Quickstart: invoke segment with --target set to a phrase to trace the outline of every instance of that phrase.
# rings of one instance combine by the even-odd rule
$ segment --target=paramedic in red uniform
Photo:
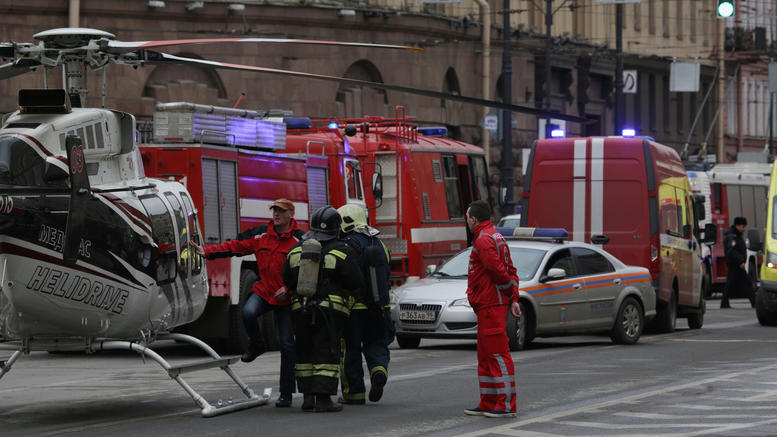
[[[479,200],[471,203],[466,213],[467,224],[474,236],[473,246],[469,261],[467,294],[469,302],[476,314],[478,324],[477,341],[478,375],[480,391],[480,402],[476,407],[464,410],[467,415],[481,415],[489,417],[516,417],[516,392],[513,361],[509,349],[509,342],[506,332],[506,319],[508,308],[514,317],[520,317],[518,278],[516,270],[512,263],[506,241],[495,229],[490,219],[491,211],[487,201]]]
[[[255,254],[259,276],[252,288],[253,293],[248,297],[242,309],[243,322],[249,338],[248,348],[240,359],[244,362],[250,362],[265,352],[266,347],[257,318],[266,312],[273,311],[276,328],[279,338],[281,356],[280,371],[280,394],[275,407],[290,407],[295,387],[294,362],[294,336],[290,305],[290,294],[283,284],[281,276],[283,265],[289,250],[298,243],[303,233],[298,227],[293,217],[295,209],[291,201],[282,198],[274,201],[271,205],[273,219],[267,224],[265,232],[243,240],[232,240],[219,244],[209,245],[203,248],[192,241],[190,245],[194,246],[197,252],[208,259]]]

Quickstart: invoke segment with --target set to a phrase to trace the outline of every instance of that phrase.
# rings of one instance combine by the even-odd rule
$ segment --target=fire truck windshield
[[[46,168],[46,162],[29,144],[18,138],[11,136],[0,137],[0,184],[19,186],[27,186],[66,187],[67,173],[61,172],[64,177],[53,181],[44,177]]]

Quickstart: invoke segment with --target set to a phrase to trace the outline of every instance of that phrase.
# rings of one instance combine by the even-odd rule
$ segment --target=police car
[[[632,344],[637,342],[647,321],[656,315],[656,299],[649,271],[643,267],[628,266],[597,246],[585,243],[567,241],[568,233],[562,229],[518,228],[496,228],[507,239],[513,264],[517,269],[520,282],[520,303],[523,316],[517,319],[508,314],[507,327],[511,350],[522,350],[536,337],[548,337],[574,334],[607,333],[615,343]],[[395,323],[397,340],[401,348],[417,348],[422,338],[477,338],[477,320],[466,296],[468,267],[471,247],[455,255],[425,278],[402,286],[392,291],[391,312]],[[602,235],[593,240],[607,240]]]

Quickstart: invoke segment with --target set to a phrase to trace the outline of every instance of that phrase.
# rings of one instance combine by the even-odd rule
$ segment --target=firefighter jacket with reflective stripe
[[[277,301],[274,296],[276,292],[283,284],[281,276],[283,266],[289,250],[299,242],[302,232],[298,227],[296,221],[292,219],[288,230],[282,234],[277,234],[270,220],[265,233],[255,235],[251,238],[244,240],[231,240],[221,244],[205,246],[206,258],[211,259],[222,257],[239,256],[251,254],[255,254],[258,269],[259,279],[252,287],[252,291],[272,305],[289,305],[289,300]]]
[[[365,286],[355,298],[356,303],[353,309],[365,309],[369,306],[377,308],[387,306],[389,302],[390,254],[387,248],[377,236],[371,236],[355,231],[344,236],[345,243],[353,250],[365,281]]]
[[[307,302],[349,315],[354,295],[364,288],[364,279],[351,249],[342,241],[335,239],[322,242],[321,257],[319,263],[319,274],[316,294]],[[289,253],[283,267],[283,281],[289,290],[296,290],[303,244],[299,242]],[[295,293],[291,299],[292,311],[302,310],[303,298]]]
[[[517,302],[519,294],[517,272],[511,261],[509,248],[503,236],[496,231],[491,221],[487,220],[478,224],[473,231],[475,237],[470,257],[468,272],[468,284],[467,293],[470,304],[476,312],[482,308],[498,305],[508,305],[512,302]]]

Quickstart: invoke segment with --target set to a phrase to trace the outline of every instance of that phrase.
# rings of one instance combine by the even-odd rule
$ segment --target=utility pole
[[[501,183],[499,196],[504,200],[502,204],[502,212],[504,216],[515,212],[513,195],[514,183],[512,157],[512,113],[508,110],[502,110],[502,122],[503,150],[502,154]],[[511,60],[510,5],[510,0],[503,0],[503,39],[502,80],[503,102],[508,104],[512,103],[511,90],[511,83],[512,69]]]
[[[625,110],[625,105],[623,93],[623,64],[622,41],[623,15],[623,4],[619,2],[616,6],[616,52],[615,89],[614,121],[613,132],[614,135],[621,135],[623,120],[623,113]]]
[[[546,10],[545,15],[546,35],[545,58],[545,111],[550,111],[551,107],[551,88],[552,74],[550,58],[552,50],[551,29],[553,19],[552,0],[546,0]],[[551,138],[551,118],[547,115],[545,126],[545,133],[544,138]]]

